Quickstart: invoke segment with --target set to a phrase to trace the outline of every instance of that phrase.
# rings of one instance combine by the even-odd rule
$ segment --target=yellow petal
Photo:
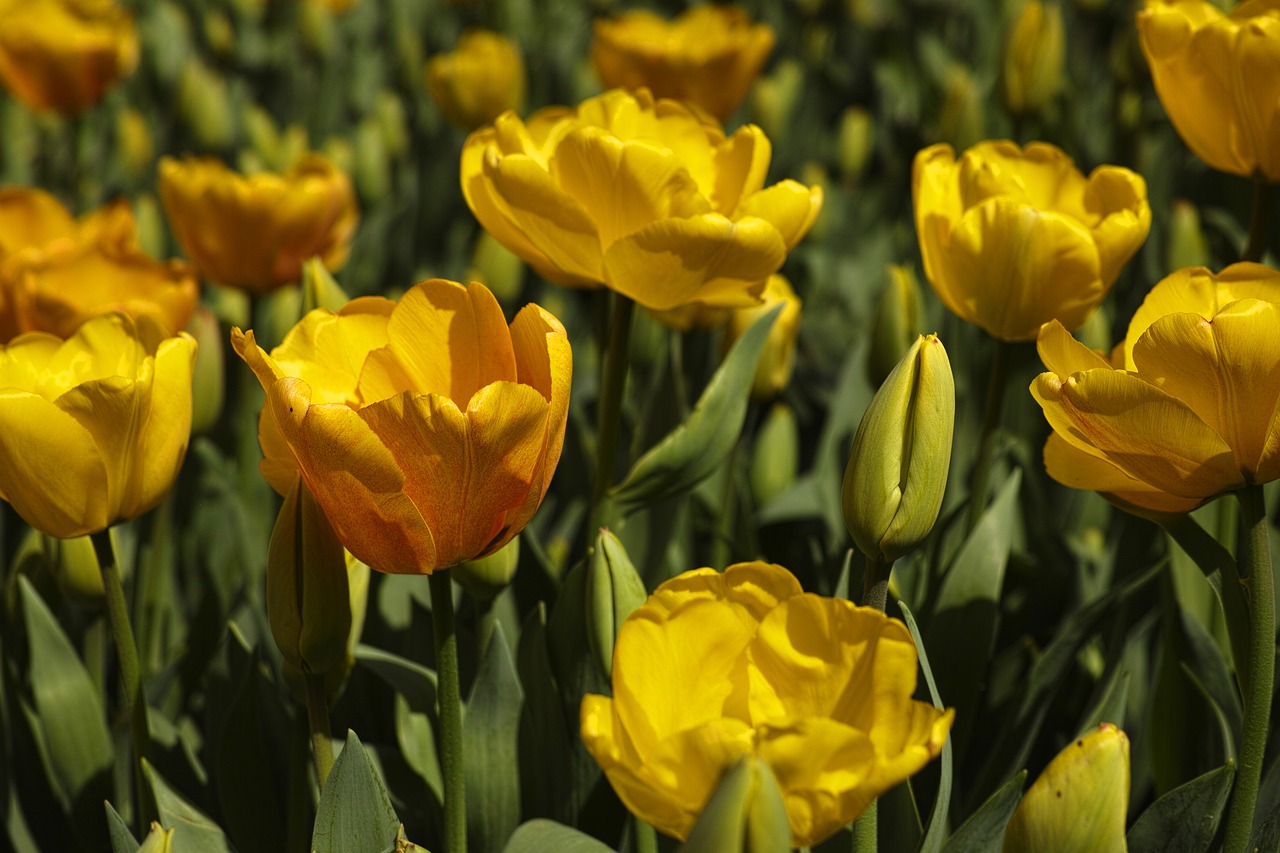
[[[656,617],[662,617],[696,600],[716,600],[728,602],[748,630],[754,633],[760,620],[781,602],[801,594],[802,589],[797,579],[783,567],[758,561],[730,565],[722,572],[706,568],[686,572],[661,584],[641,607],[651,610]]]
[[[823,202],[823,192],[820,186],[808,187],[791,180],[784,181],[746,197],[738,209],[736,216],[755,216],[763,219],[777,228],[789,252],[808,232],[821,210]]]
[[[709,194],[715,210],[729,215],[736,211],[741,200],[758,192],[764,185],[771,157],[771,144],[766,135],[756,125],[745,125],[714,150],[714,185]]]
[[[57,406],[75,419],[92,435],[106,469],[105,495],[110,523],[120,519],[122,506],[136,506],[140,502],[137,489],[141,485],[134,476],[137,465],[135,456],[141,437],[143,426],[151,405],[154,364],[148,361],[135,377],[118,376],[85,382],[69,390],[55,401]]]
[[[156,506],[170,490],[181,468],[189,442],[192,414],[192,377],[196,355],[196,341],[184,333],[162,342],[155,356],[155,373],[152,385],[150,405],[139,439],[134,461],[137,468],[132,476],[137,484],[136,503],[122,505],[122,516],[126,518],[136,517]]]
[[[289,331],[280,345],[272,350],[271,359],[277,373],[302,379],[310,386],[313,403],[355,403],[359,398],[357,388],[363,366],[370,352],[387,345],[389,317],[398,304],[385,298],[372,296],[353,299],[335,313],[322,309],[313,310]]]
[[[1056,319],[1045,324],[1041,329],[1037,338],[1037,351],[1046,368],[1064,379],[1077,372],[1094,369],[1111,369],[1108,360],[1075,339]]]
[[[1201,499],[1179,497],[1160,491],[1149,484],[1134,478],[1104,457],[1071,444],[1056,433],[1051,433],[1042,452],[1047,473],[1056,481],[1071,488],[1096,491],[1128,508],[1133,507],[1161,512],[1182,513],[1191,511],[1202,503]]]
[[[1103,282],[1109,285],[1113,283],[1124,265],[1142,245],[1150,229],[1151,217],[1145,181],[1141,176],[1127,169],[1102,165],[1090,175],[1083,200],[1089,217],[1081,221],[1098,220],[1091,228],[1100,259],[1100,276]]]
[[[58,238],[72,238],[75,234],[76,228],[74,220],[57,198],[51,194],[37,188],[19,187],[6,187],[0,190],[0,259],[25,247],[42,246]]]
[[[1280,179],[1280,151],[1275,143],[1280,127],[1280,23],[1273,5],[1258,4],[1249,10],[1242,4],[1233,10],[1232,16],[1240,25],[1231,66],[1236,75],[1235,84],[1236,107],[1242,127],[1242,147],[1246,147],[1256,169],[1272,181]]]

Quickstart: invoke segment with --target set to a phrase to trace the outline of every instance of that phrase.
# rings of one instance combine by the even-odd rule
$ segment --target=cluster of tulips
[[[157,260],[143,250],[130,204],[121,200],[76,216],[46,189],[0,187],[0,495],[31,529],[50,537],[93,541],[116,649],[137,791],[131,810],[145,850],[187,849],[142,789],[155,736],[112,528],[155,510],[178,480],[192,435],[236,415],[202,410],[202,337],[229,345],[262,388],[230,402],[255,409],[260,475],[283,500],[269,543],[264,594],[269,626],[308,729],[317,789],[336,790],[330,711],[352,667],[369,585],[368,571],[429,577],[442,816],[437,839],[415,839],[445,853],[467,849],[469,820],[454,574],[470,590],[511,552],[568,464],[591,464],[580,582],[608,619],[587,637],[609,695],[580,691],[575,732],[632,816],[626,850],[657,851],[655,829],[695,852],[813,847],[852,825],[857,850],[876,849],[875,800],[937,759],[963,720],[937,696],[917,698],[922,648],[906,602],[894,619],[895,565],[931,539],[947,496],[957,402],[951,363],[939,335],[908,330],[854,434],[840,498],[846,527],[865,560],[859,601],[805,592],[790,570],[763,560],[679,570],[648,590],[615,536],[631,509],[692,489],[732,452],[749,399],[769,401],[790,383],[802,303],[782,267],[823,214],[824,187],[769,177],[773,148],[756,124],[725,130],[774,49],[774,32],[739,9],[704,4],[672,20],[641,10],[598,21],[590,60],[607,91],[576,104],[522,113],[528,82],[512,39],[476,29],[425,66],[425,83],[443,114],[467,132],[456,168],[462,198],[489,238],[551,284],[595,293],[603,318],[594,363],[553,312],[532,303],[509,315],[488,286],[430,278],[389,297],[346,298],[331,276],[346,264],[361,221],[352,180],[326,156],[308,152],[284,171],[241,174],[214,158],[165,156],[157,165],[158,198],[185,260]],[[1280,179],[1280,5],[1250,0],[1228,14],[1201,0],[1149,0],[1133,22],[1162,104],[1189,149],[1212,168],[1254,180],[1260,201],[1240,261],[1217,272],[1198,266],[1165,271],[1108,352],[1075,338],[1146,240],[1154,216],[1142,175],[1105,164],[1086,175],[1054,144],[987,139],[961,151],[941,142],[916,153],[909,190],[924,275],[944,307],[993,339],[990,389],[966,503],[969,532],[986,514],[1012,347],[1033,340],[1044,367],[1028,389],[1051,428],[1042,459],[1050,478],[1175,531],[1196,508],[1227,494],[1239,496],[1241,540],[1235,556],[1215,565],[1243,696],[1243,723],[1220,843],[1231,853],[1253,848],[1274,691],[1275,623],[1265,484],[1280,477],[1280,272],[1265,265],[1269,182]],[[110,0],[0,0],[0,83],[28,110],[71,114],[89,110],[137,64],[141,47],[129,15]],[[1067,747],[994,833],[1008,851],[1123,849],[1130,782],[1126,734],[1106,722]],[[642,321],[672,330],[721,329],[723,364],[688,419],[617,476],[633,331]],[[1062,86],[1062,11],[1031,0],[1012,31],[1001,85],[1011,115],[1032,116]],[[199,282],[261,304],[280,288],[302,283],[304,311],[279,342],[253,328],[210,331]],[[585,452],[570,452],[571,396],[594,369],[596,430]],[[505,849],[552,849],[587,838],[547,821],[522,826]]]

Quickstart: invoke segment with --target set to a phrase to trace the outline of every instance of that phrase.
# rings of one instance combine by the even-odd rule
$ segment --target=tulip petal
[[[134,377],[117,376],[81,383],[58,398],[55,405],[74,418],[92,435],[106,469],[106,479],[103,484],[110,520],[120,518],[123,507],[139,505],[139,484],[134,474],[136,469],[135,453],[141,441],[144,421],[151,404],[155,365],[148,360]]]
[[[811,188],[791,180],[785,180],[744,198],[735,215],[739,217],[753,216],[761,218],[773,225],[780,233],[788,251],[795,247],[808,232],[820,213],[823,202],[823,189],[817,185]]]
[[[1100,261],[1100,278],[1108,286],[1113,283],[1123,267],[1142,245],[1150,229],[1151,214],[1145,181],[1141,176],[1127,169],[1105,166],[1097,168],[1090,176],[1084,199],[1087,216],[1082,222],[1097,221],[1092,230]]]
[[[1075,373],[1095,369],[1111,369],[1109,361],[1077,340],[1056,320],[1052,320],[1042,327],[1037,338],[1037,351],[1046,368],[1064,379]]]
[[[572,373],[572,352],[566,333],[558,319],[538,306],[529,304],[519,312],[509,328],[517,367],[518,382],[538,390],[550,404],[542,453],[543,463],[540,479],[531,489],[525,505],[511,516],[510,524],[519,529],[531,518],[545,495],[561,456],[568,416]]]
[[[76,233],[76,224],[61,202],[52,194],[40,189],[25,187],[6,187],[0,190],[0,259],[25,247],[41,247],[58,238],[73,238]]]
[[[650,309],[668,310],[693,301],[721,307],[746,307],[756,303],[768,276],[780,267],[786,255],[785,243],[775,227],[753,216],[734,222],[718,214],[708,214],[687,219],[658,221],[612,245],[605,256],[606,279],[611,287]]]
[[[191,391],[196,352],[195,340],[185,333],[161,342],[155,357],[155,374],[150,393],[150,404],[132,463],[136,468],[132,476],[137,486],[136,503],[122,505],[122,516],[135,517],[152,508],[167,494],[183,464],[190,437],[192,414]]]
[[[790,572],[780,566],[758,561],[730,565],[722,572],[707,568],[688,571],[661,584],[643,605],[657,617],[667,615],[695,600],[714,600],[728,603],[749,631],[755,632],[761,619],[781,602],[801,594],[802,589],[798,581]]]
[[[1180,497],[1160,491],[1149,484],[1134,478],[1104,457],[1071,444],[1056,433],[1052,433],[1046,442],[1043,453],[1046,470],[1050,477],[1067,487],[1095,491],[1124,505],[1160,512],[1183,513],[1191,511],[1202,503],[1201,499]]]
[[[1240,7],[1233,10],[1233,17],[1241,23],[1231,66],[1234,71],[1235,103],[1241,126],[1241,144],[1252,158],[1256,169],[1273,181],[1280,179],[1280,147],[1275,144],[1280,128],[1280,22],[1274,5],[1267,6],[1259,4],[1252,12],[1252,17],[1241,20],[1246,10]]]
[[[763,188],[772,154],[770,141],[760,128],[753,125],[745,125],[714,150],[714,185],[708,195],[716,211],[731,215],[743,199],[754,195]]]
[[[398,303],[381,297],[370,297],[353,299],[335,313],[322,309],[313,310],[288,332],[280,345],[273,349],[270,359],[274,366],[272,376],[286,375],[301,379],[310,385],[313,403],[335,403],[354,404],[360,399],[357,390],[362,367],[369,353],[387,344],[389,319]]]

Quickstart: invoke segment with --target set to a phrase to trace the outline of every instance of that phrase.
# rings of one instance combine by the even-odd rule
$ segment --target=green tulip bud
[[[100,566],[91,539],[87,536],[66,539],[44,538],[45,553],[52,558],[52,563],[60,586],[65,593],[79,601],[97,603],[103,601],[104,587]]]
[[[1074,337],[1093,350],[1106,354],[1110,350],[1112,343],[1111,328],[1111,319],[1106,305],[1101,305],[1090,313],[1083,324],[1074,331]]]
[[[300,3],[300,26],[302,42],[305,48],[314,55],[322,59],[328,59],[333,53],[336,42],[336,31],[332,14],[322,3],[312,2]]]
[[[756,120],[776,147],[780,147],[788,136],[791,117],[802,89],[804,74],[802,66],[796,60],[784,59],[778,63],[773,73],[759,80],[752,93],[752,111]]]
[[[1169,236],[1166,265],[1170,269],[1179,269],[1189,267],[1207,266],[1209,261],[1209,252],[1198,210],[1194,204],[1184,199],[1174,200]]]
[[[353,146],[346,138],[337,136],[327,138],[322,147],[322,153],[341,171],[350,175],[354,168],[355,154]]]
[[[284,658],[305,672],[324,673],[345,662],[353,618],[346,556],[343,547],[323,510],[299,477],[285,498],[270,539],[267,574],[267,614],[273,636]]]
[[[356,128],[354,136],[354,181],[361,198],[370,200],[384,197],[388,192],[391,184],[390,163],[384,144],[382,132],[376,118],[370,116],[362,120]]]
[[[153,821],[148,834],[138,849],[136,853],[171,853],[174,849],[174,836],[177,828],[165,829],[158,823]]]
[[[1025,0],[1006,35],[1001,76],[1001,92],[1006,108],[1015,117],[1040,111],[1057,93],[1062,86],[1065,55],[1062,10],[1056,2],[1043,3],[1039,0]]]
[[[263,328],[262,339],[273,346],[279,343],[298,321],[302,314],[302,295],[300,283],[292,283],[274,289],[259,302],[258,321]]]
[[[615,535],[606,529],[601,528],[588,561],[585,585],[587,608],[587,631],[589,647],[606,679],[611,676],[613,650],[618,631],[625,620],[647,597],[643,582],[620,541]]]
[[[1072,742],[1054,758],[1025,795],[1006,829],[1003,848],[1004,853],[1032,853],[1051,850],[1057,853],[1086,853],[1090,851],[1125,851],[1125,827],[1130,785],[1129,744],[1126,734],[1112,724],[1104,723],[1097,728]]]
[[[252,104],[244,109],[243,120],[246,135],[250,145],[262,164],[279,165],[281,146],[280,133],[270,114],[258,105]]]
[[[273,165],[274,171],[287,172],[310,150],[309,138],[305,127],[298,123],[291,123],[285,128],[280,137],[280,148],[277,161]]]
[[[874,145],[874,123],[870,112],[863,108],[854,106],[845,109],[841,116],[838,143],[839,166],[845,180],[851,182],[857,181],[863,173],[869,161]]]
[[[774,853],[791,850],[791,831],[787,812],[775,776],[767,763],[757,755],[748,754],[727,771],[704,808],[688,838],[678,853],[721,853],[728,851],[747,853]]]
[[[233,133],[231,109],[225,81],[195,58],[190,58],[183,67],[178,80],[178,111],[183,122],[193,133],[202,147],[213,149],[223,149],[231,144]]]
[[[946,350],[936,335],[920,336],[872,398],[855,436],[843,483],[842,506],[846,524],[857,545],[870,558],[891,562],[911,551],[930,533],[941,507],[949,469],[954,422],[955,399],[954,382]]]
[[[472,596],[481,601],[488,601],[496,597],[511,583],[518,566],[520,552],[519,537],[515,537],[499,550],[485,557],[459,564],[450,570],[451,576]]]
[[[143,60],[149,62],[156,76],[168,88],[176,83],[188,59],[193,54],[191,23],[187,13],[180,4],[166,0],[152,7],[142,24],[144,31],[142,40],[148,48],[140,52]]]
[[[778,402],[772,406],[757,435],[749,472],[749,481],[756,506],[763,506],[794,484],[799,466],[799,438],[797,421],[792,409],[784,403]]]
[[[207,10],[204,15],[203,22],[205,38],[214,56],[222,60],[227,60],[233,56],[236,44],[236,35],[233,25],[226,14],[218,10]]]
[[[164,257],[167,253],[167,241],[164,215],[155,196],[149,193],[141,193],[135,197],[132,205],[139,246],[147,254],[152,257]]]
[[[881,385],[901,359],[918,335],[923,322],[919,286],[911,268],[891,263],[887,268],[887,281],[882,288],[877,302],[874,320],[871,329],[867,373],[873,386]]]
[[[984,137],[984,119],[983,100],[978,87],[968,69],[958,63],[953,63],[947,71],[943,102],[939,114],[937,131],[940,138],[950,143],[958,150],[968,149]]]
[[[202,434],[211,430],[217,421],[223,408],[225,393],[224,340],[227,336],[214,312],[206,307],[198,305],[186,329],[196,340],[198,345],[193,375],[192,400],[193,404],[191,430],[193,434]]]
[[[402,101],[393,91],[384,90],[379,93],[375,105],[375,114],[382,136],[383,144],[389,156],[395,159],[403,158],[408,152],[410,143],[410,134]]]

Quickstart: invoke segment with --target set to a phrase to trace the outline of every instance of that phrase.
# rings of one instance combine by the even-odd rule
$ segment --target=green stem
[[[853,827],[853,853],[876,853],[878,840],[877,835],[878,826],[877,801],[873,801],[855,821]]]
[[[1260,262],[1266,250],[1266,236],[1267,216],[1270,197],[1270,184],[1265,178],[1257,177],[1255,181],[1248,239],[1243,252],[1242,261]]]
[[[607,494],[613,483],[623,395],[628,365],[629,342],[635,303],[623,294],[611,293],[612,307],[604,349],[601,378],[596,449],[596,469],[590,520],[587,531],[589,541],[594,541],[597,530],[609,522]]]
[[[972,473],[970,501],[967,520],[967,530],[972,531],[985,510],[989,488],[991,469],[996,435],[1000,424],[1006,381],[1008,353],[1008,343],[996,339],[989,375],[984,411],[981,441]]]
[[[893,563],[878,556],[873,558],[869,556],[866,560],[863,589],[861,604],[865,607],[871,607],[881,612],[885,612],[887,600],[888,584]]]
[[[1265,756],[1272,699],[1275,657],[1275,623],[1273,579],[1269,538],[1270,534],[1262,486],[1251,486],[1239,492],[1240,508],[1239,572],[1250,598],[1252,614],[1250,644],[1248,691],[1245,697],[1243,728],[1239,753],[1239,765],[1228,811],[1225,849],[1226,853],[1245,853],[1251,838],[1262,765]]]
[[[651,825],[639,818],[632,816],[632,850],[636,853],[657,853],[658,848],[655,830]]]
[[[447,570],[439,569],[428,576],[430,588],[438,683],[437,693],[440,728],[440,749],[444,789],[444,838],[443,853],[463,853],[467,850],[465,791],[462,730],[462,710],[451,576]]]
[[[311,747],[318,787],[322,791],[334,763],[327,692],[324,674],[306,673],[304,677],[306,707]]]
[[[133,772],[137,805],[138,825],[144,834],[152,819],[149,797],[145,796],[142,762],[150,758],[151,750],[147,704],[142,689],[142,674],[120,570],[108,530],[102,530],[90,535],[102,575],[108,616],[115,642],[123,687],[123,696],[125,711],[129,721],[131,742],[134,754]]]

